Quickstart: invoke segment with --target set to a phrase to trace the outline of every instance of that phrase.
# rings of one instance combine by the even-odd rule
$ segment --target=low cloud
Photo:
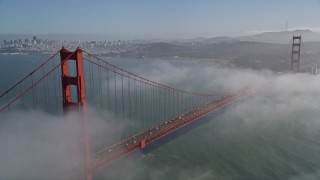
[[[15,178],[26,178],[24,179],[41,178],[64,177],[72,175],[70,170],[71,159],[67,157],[71,156],[70,152],[68,151],[69,145],[73,141],[78,141],[75,139],[70,139],[71,135],[67,130],[67,121],[64,122],[60,119],[41,112],[15,112],[6,114],[1,118],[0,139],[1,146],[0,155],[0,159],[1,163],[0,168],[0,179]]]
[[[242,69],[215,68],[215,67],[196,65],[191,67],[173,65],[171,62],[153,62],[151,65],[145,64],[135,68],[135,71],[145,75],[145,77],[167,84],[196,91],[203,90],[209,93],[211,89],[214,93],[217,89],[225,91],[227,90],[235,91],[247,86],[253,87],[253,93],[247,96],[245,100],[242,100],[229,107],[222,114],[214,116],[211,121],[187,134],[188,137],[173,140],[177,149],[171,149],[173,147],[169,144],[148,154],[143,154],[131,161],[129,160],[126,163],[120,163],[121,168],[116,170],[116,174],[107,169],[102,172],[102,177],[111,179],[117,177],[117,174],[130,173],[124,179],[246,179],[246,178],[259,179],[259,178],[273,177],[274,179],[299,179],[300,177],[318,177],[317,160],[314,159],[319,147],[317,140],[319,138],[318,129],[320,128],[319,114],[320,101],[317,101],[320,94],[320,78],[309,74],[278,74],[265,70],[264,71],[244,70]],[[186,160],[193,166],[186,166]],[[123,165],[130,161],[130,165]],[[274,175],[274,169],[278,169]]]
[[[22,112],[10,112],[5,114],[1,117],[0,138],[1,147],[0,152],[0,179],[22,179],[35,179],[39,178],[44,179],[64,179],[72,177],[78,179],[81,177],[81,146],[82,136],[80,131],[81,118],[79,114],[73,113],[63,117],[53,116],[40,111],[32,111]],[[123,132],[130,122],[126,121],[116,122],[112,113],[104,112],[102,116],[93,110],[89,110],[88,119],[90,123],[89,131],[90,137],[95,139],[92,145],[92,151],[95,152],[104,145],[110,144],[119,140],[118,132]]]
[[[181,66],[173,65],[172,62],[166,61],[156,61],[149,64],[144,64],[137,67],[132,70],[135,72],[137,72],[152,80],[175,87],[177,87],[197,92],[205,92],[212,93],[226,91],[236,91],[244,88],[250,86],[255,86],[259,84],[264,82],[265,80],[272,79],[275,75],[273,72],[266,70],[257,71],[249,69],[222,68],[218,68],[213,64],[208,63],[202,64],[194,63],[194,66]]]
[[[316,153],[319,146],[317,142],[319,137],[318,129],[320,128],[319,113],[320,101],[318,101],[320,89],[320,79],[316,76],[305,74],[293,74],[279,75],[267,70],[261,71],[239,69],[217,68],[209,63],[204,64],[196,63],[192,66],[186,65],[177,65],[170,61],[155,61],[147,64],[142,64],[131,69],[149,79],[173,86],[194,91],[214,92],[227,91],[236,91],[248,86],[253,87],[253,93],[213,117],[212,120],[197,128],[180,138],[172,140],[173,144],[168,143],[150,152],[137,152],[130,156],[99,172],[96,176],[106,179],[124,179],[128,180],[139,179],[220,179],[231,179],[273,177],[280,179],[298,179],[302,177],[318,177]],[[79,132],[70,127],[70,123],[74,125],[79,123],[79,116],[75,114],[65,117],[58,117],[35,111],[30,112],[16,112],[5,114],[1,117],[0,136],[0,178],[20,178],[31,179],[35,178],[50,179],[65,179],[65,177],[76,177],[73,170],[79,163]],[[117,133],[125,130],[130,124],[130,120],[116,121],[112,113],[106,112],[100,114],[89,109],[90,133],[94,140],[93,149],[99,149],[104,144],[117,140]],[[308,170],[308,163],[315,167]],[[277,174],[273,176],[274,169],[278,169]]]

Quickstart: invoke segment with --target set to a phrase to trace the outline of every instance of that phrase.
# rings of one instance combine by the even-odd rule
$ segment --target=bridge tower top
[[[85,108],[86,108],[86,102],[85,81],[84,70],[83,65],[83,61],[82,50],[78,47],[75,52],[71,52],[64,48],[63,47],[60,51],[61,63],[62,81],[63,103],[63,110],[65,114],[72,106],[74,107],[78,107],[80,111]],[[69,60],[74,60],[75,62],[76,76],[71,76],[70,74],[68,61],[71,61]],[[76,87],[76,92],[77,96],[76,102],[72,97],[72,93],[71,89],[71,85],[77,86]]]

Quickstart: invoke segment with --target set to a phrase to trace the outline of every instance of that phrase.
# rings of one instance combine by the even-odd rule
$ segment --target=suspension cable
[[[146,81],[152,84],[160,86],[166,88],[170,89],[174,89],[176,91],[183,92],[181,91],[188,93],[199,95],[206,96],[212,95],[213,94],[201,93],[193,92],[179,89],[175,88],[162,84],[155,82],[145,78],[132,73],[122,68],[108,62],[86,51],[82,51],[88,55],[93,57],[98,60],[108,64],[109,65],[115,68],[114,69],[114,70],[118,69],[126,73],[139,78],[144,81]],[[218,94],[225,94],[223,93],[215,93]],[[91,63],[97,64],[95,63],[91,61]]]
[[[29,77],[43,66],[46,64],[56,56],[60,51],[58,51],[50,57],[43,63],[36,68],[30,73],[23,78],[12,86],[10,88],[0,95],[0,98],[4,96],[4,95],[8,93],[21,83]]]

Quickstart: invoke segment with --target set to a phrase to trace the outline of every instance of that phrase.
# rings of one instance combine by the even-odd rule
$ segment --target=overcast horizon
[[[198,1],[184,0],[186,1],[150,1],[146,0],[130,1],[77,1],[73,0],[65,1],[48,1],[32,0],[26,1],[10,0],[0,0],[0,20],[2,27],[0,30],[0,34],[33,34],[37,35],[60,34],[65,34],[86,35],[91,34],[109,36],[115,39],[181,39],[201,37],[206,37],[229,36],[233,37],[249,35],[265,32],[286,30],[286,22],[288,22],[288,30],[301,29],[309,29],[316,32],[320,32],[320,25],[317,17],[320,17],[320,0],[283,0],[257,1],[253,0],[237,1],[233,0],[227,1],[212,1],[208,0]]]
[[[285,32],[285,30],[273,31],[269,30],[271,31],[264,31],[248,32],[242,35],[236,36],[200,36],[202,35],[186,37],[164,38],[159,38],[155,37],[151,38],[143,37],[129,37],[122,35],[117,36],[106,34],[91,33],[67,34],[12,34],[0,34],[0,41],[13,39],[17,39],[32,38],[34,35],[43,39],[54,40],[77,41],[106,41],[104,40],[111,41],[119,40],[124,41],[131,41],[135,40],[146,41],[161,41],[184,40],[189,40],[201,38],[208,39],[213,38],[226,37],[238,39],[240,38],[249,37],[269,32]],[[317,36],[320,35],[320,32],[317,31],[310,28],[293,28],[286,31],[288,32],[292,32],[300,30],[303,31],[308,31],[309,30],[316,34]]]

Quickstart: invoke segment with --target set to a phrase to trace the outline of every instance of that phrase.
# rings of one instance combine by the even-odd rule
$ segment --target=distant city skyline
[[[300,29],[309,29],[313,31],[320,32],[320,0],[273,0],[263,1],[253,0],[201,0],[197,1],[187,0],[137,0],[109,1],[95,0],[97,1],[71,0],[64,1],[60,0],[54,1],[32,0],[25,1],[13,0],[0,0],[0,24],[1,22],[0,34],[86,34],[94,34],[101,35],[115,39],[172,39],[202,37],[227,36],[238,36],[249,35],[269,31],[276,31],[285,30],[287,21],[289,30]]]

